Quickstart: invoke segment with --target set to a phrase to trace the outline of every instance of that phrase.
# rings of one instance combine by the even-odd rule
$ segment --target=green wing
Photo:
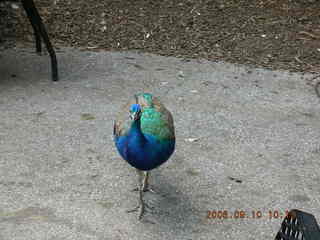
[[[114,135],[119,136],[126,135],[130,128],[132,122],[129,117],[129,109],[132,104],[136,103],[140,104],[142,108],[141,125],[141,129],[144,134],[149,134],[155,137],[159,140],[167,140],[175,138],[174,129],[173,119],[171,114],[157,98],[148,93],[142,93],[134,96],[134,98],[127,103],[119,114],[114,126]]]

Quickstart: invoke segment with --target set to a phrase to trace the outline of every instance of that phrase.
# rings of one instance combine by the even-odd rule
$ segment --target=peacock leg
[[[150,187],[149,182],[149,178],[150,174],[149,171],[143,171],[136,169],[138,176],[138,178],[139,186],[131,190],[134,191],[139,191],[142,186],[143,186],[143,192],[148,192],[156,193],[153,188]]]
[[[143,172],[144,177],[143,178],[141,182],[141,171],[139,171],[139,190],[138,188],[139,194],[139,205],[133,209],[126,212],[133,212],[138,210],[139,208],[139,216],[138,218],[140,221],[144,213],[146,208],[148,208],[152,209],[152,207],[149,207],[143,200],[143,194],[145,189],[146,189],[148,182],[148,172],[146,171]]]
[[[144,171],[144,175],[145,175],[142,185],[143,188],[141,189],[145,192],[149,191],[150,192],[155,193],[155,191],[150,187],[149,186],[149,181],[148,183],[149,178],[150,174],[149,176],[149,171]]]
[[[144,184],[143,184],[140,189],[139,192],[139,198],[140,210],[138,219],[140,220],[142,217],[144,213],[145,209],[145,204],[143,200],[143,192]]]
[[[138,169],[136,169],[136,171],[138,175],[138,186],[135,188],[131,190],[134,191],[139,191],[141,187],[143,179],[143,178],[142,174],[143,176],[143,171],[142,171]]]

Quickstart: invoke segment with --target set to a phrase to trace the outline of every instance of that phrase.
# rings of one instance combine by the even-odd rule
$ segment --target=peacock
[[[143,200],[143,193],[147,191],[153,191],[148,184],[149,172],[166,162],[170,157],[174,151],[175,147],[175,137],[174,124],[172,115],[158,99],[149,93],[139,93],[134,96],[121,110],[114,124],[114,133],[113,131],[115,145],[121,157],[137,170],[139,177],[139,184],[137,189],[139,192],[139,205],[134,209],[129,212],[139,210],[139,220],[141,219],[145,211],[146,205]]]

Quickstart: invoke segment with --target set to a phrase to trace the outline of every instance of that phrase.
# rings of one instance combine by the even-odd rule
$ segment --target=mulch
[[[297,72],[320,73],[320,0],[314,0],[164,0],[160,1],[148,0],[125,1],[118,0],[34,0],[44,21],[55,47],[68,46],[91,50],[109,50],[113,51],[136,50],[168,56],[174,56],[187,59],[194,58],[202,58],[215,61],[223,61],[261,67],[269,69],[279,69]],[[0,47],[5,48],[34,43],[31,27],[19,2],[15,3],[0,2]]]

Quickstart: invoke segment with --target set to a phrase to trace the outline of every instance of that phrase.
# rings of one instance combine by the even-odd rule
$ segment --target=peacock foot
[[[156,193],[158,192],[156,191],[152,188],[148,186],[149,187],[145,187],[143,190],[143,192],[147,192]],[[135,192],[137,192],[141,189],[138,187],[135,188],[130,191]]]
[[[127,213],[130,213],[139,211],[139,214],[138,219],[141,220],[144,214],[147,210],[147,209],[152,210],[155,208],[151,206],[150,206],[147,204],[143,202],[140,202],[139,205],[134,208],[130,210],[127,210]]]

